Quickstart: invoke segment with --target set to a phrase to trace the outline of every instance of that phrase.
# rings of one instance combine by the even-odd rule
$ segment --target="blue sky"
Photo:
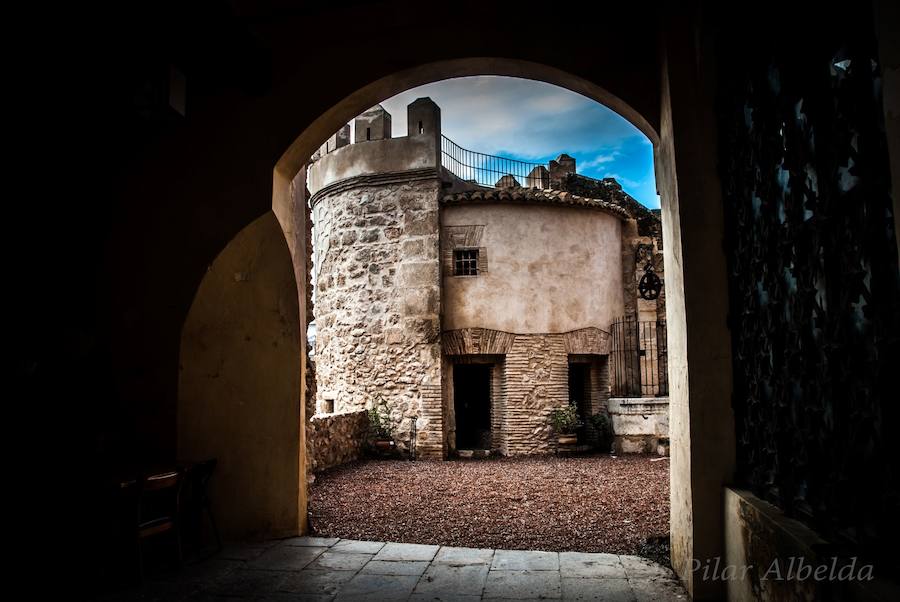
[[[544,163],[564,152],[576,158],[577,172],[595,178],[614,177],[628,193],[648,207],[659,208],[653,171],[652,144],[639,130],[612,110],[584,96],[550,84],[530,80],[493,76],[479,76],[440,81],[408,90],[380,103],[392,116],[392,128],[394,137],[406,135],[406,106],[416,98],[429,96],[441,107],[443,133],[462,147],[479,152]]]

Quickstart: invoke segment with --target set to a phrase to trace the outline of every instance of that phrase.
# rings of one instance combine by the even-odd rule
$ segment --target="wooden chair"
[[[180,500],[183,481],[183,475],[181,471],[176,470],[142,477],[137,482],[137,507],[136,540],[139,575],[143,582],[144,571],[143,544],[145,539],[165,534],[172,535],[177,564],[180,566],[183,560],[182,555],[180,526]]]
[[[187,533],[190,542],[196,552],[204,551],[203,538],[203,519],[205,515],[209,522],[215,542],[214,554],[222,550],[222,544],[216,521],[209,496],[209,483],[217,464],[217,460],[213,458],[200,462],[190,464],[186,471],[185,480],[185,491],[183,509],[184,520],[182,526]]]

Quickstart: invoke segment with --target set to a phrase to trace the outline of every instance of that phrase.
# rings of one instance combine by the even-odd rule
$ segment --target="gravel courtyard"
[[[553,456],[436,462],[432,461],[372,460],[345,465],[317,475],[311,493],[312,527],[316,536],[484,548],[593,552],[647,555],[646,538],[669,534],[669,460],[644,455],[604,456],[562,458]]]

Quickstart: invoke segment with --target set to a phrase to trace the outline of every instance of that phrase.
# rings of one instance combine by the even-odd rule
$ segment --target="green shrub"
[[[392,439],[392,428],[390,422],[390,418],[385,408],[379,411],[379,406],[375,406],[368,410],[369,424],[369,433],[371,438],[375,440],[388,440]]]
[[[572,403],[564,408],[559,408],[552,410],[550,417],[550,421],[557,434],[562,435],[574,434],[575,432],[582,424],[578,416],[577,408]]]

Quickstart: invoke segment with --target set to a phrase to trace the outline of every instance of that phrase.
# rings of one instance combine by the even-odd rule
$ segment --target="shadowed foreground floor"
[[[630,602],[686,600],[686,594],[669,569],[637,556],[457,548],[426,545],[300,537],[278,541],[231,546],[213,559],[171,573],[155,575],[140,589],[111,596],[108,600],[223,600],[386,601],[476,601],[491,599],[520,600],[595,600]]]
[[[367,461],[343,466],[318,475],[311,491],[311,525],[316,535],[356,539],[504,549],[595,552],[619,554],[642,554],[647,537],[669,535],[669,460],[652,456],[634,455],[614,457],[604,456],[562,458],[553,456],[441,462]]]

